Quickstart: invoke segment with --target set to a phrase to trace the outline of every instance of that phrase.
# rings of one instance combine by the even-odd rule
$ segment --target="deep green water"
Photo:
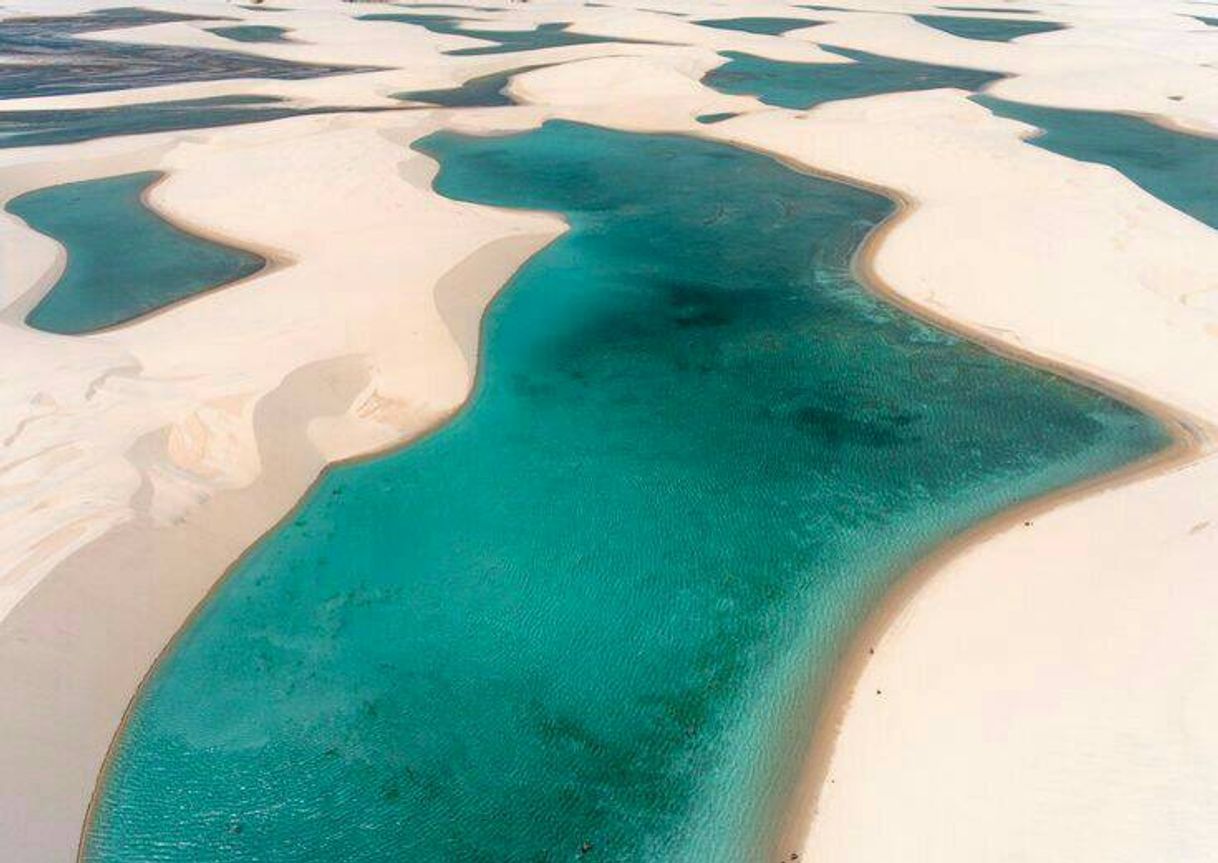
[[[11,200],[5,208],[35,229],[59,241],[68,251],[66,268],[57,283],[25,319],[30,326],[55,333],[80,334],[119,324],[210,288],[216,287],[254,273],[266,263],[259,256],[190,235],[172,226],[143,205],[140,195],[161,175],[156,172],[143,172],[55,186],[31,192]]]
[[[848,58],[855,62],[840,64],[786,62],[762,58],[738,52],[721,52],[730,61],[710,71],[703,77],[703,83],[721,92],[734,95],[753,95],[768,104],[794,109],[807,109],[824,102],[888,93],[952,87],[974,91],[1004,76],[997,73],[907,61],[841,48],[823,49]]]
[[[118,748],[86,846],[95,861],[450,861],[498,863],[553,861],[755,861],[800,762],[817,693],[842,641],[898,571],[934,543],[1004,506],[1142,456],[1168,442],[1156,422],[1104,396],[999,357],[917,321],[862,289],[851,274],[852,254],[893,205],[872,193],[794,172],[762,156],[691,138],[631,135],[555,121],[536,131],[502,138],[436,134],[418,145],[442,163],[436,189],[454,199],[563,213],[573,230],[529,261],[495,301],[485,322],[480,377],[472,403],[440,431],[393,454],[330,471],[293,515],[249,554],[200,613],[143,690]]]
[[[519,52],[584,44],[637,42],[635,40],[589,35],[569,31],[570,24],[559,22],[542,24],[532,30],[499,30],[478,28],[476,20],[458,16],[409,13],[372,13],[358,16],[358,20],[375,21],[390,21],[424,27],[430,32],[446,35],[457,35],[493,43],[488,45],[447,51],[443,53],[454,56],[469,56]]]
[[[821,21],[787,17],[739,17],[733,18],[699,20],[694,23],[707,27],[732,30],[763,35],[780,35],[792,30],[812,27],[825,23]]]
[[[511,69],[471,79],[456,87],[425,90],[405,91],[392,94],[392,98],[408,101],[422,102],[450,108],[493,107],[507,106],[515,104],[505,91],[513,77],[543,67],[539,65],[533,65]]]
[[[1110,165],[1159,199],[1214,228],[1218,228],[1218,139],[1172,131],[1135,116],[1103,112],[1038,107],[999,99],[988,95],[979,95],[971,98],[997,115],[1040,127],[1044,132],[1029,141],[1036,146],[1079,160]]]
[[[286,43],[292,41],[286,37],[288,30],[282,27],[258,25],[237,25],[223,27],[209,28],[209,32],[233,41],[249,43]]]
[[[739,112],[720,112],[716,113],[709,113],[696,116],[695,120],[700,123],[708,125],[718,123],[734,117],[739,116]]]
[[[928,15],[912,15],[916,21],[949,34],[968,39],[1001,42],[1009,42],[1019,37],[1064,29],[1064,25],[1053,22],[1008,20],[991,18],[978,18],[962,16]]]

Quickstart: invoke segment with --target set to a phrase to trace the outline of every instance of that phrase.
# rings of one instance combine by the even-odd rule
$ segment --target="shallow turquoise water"
[[[406,13],[373,13],[358,16],[358,20],[375,21],[391,21],[424,27],[430,32],[447,35],[458,35],[494,43],[490,45],[452,50],[443,52],[453,56],[468,56],[520,52],[584,44],[607,43],[628,43],[636,40],[588,35],[569,31],[570,24],[558,22],[542,24],[532,30],[504,30],[486,29],[481,26],[493,23],[449,15]]]
[[[538,65],[511,69],[471,79],[456,87],[425,90],[405,91],[391,94],[392,98],[408,101],[420,102],[453,108],[509,106],[515,104],[505,91],[513,77],[543,67]]]
[[[1106,397],[996,356],[917,321],[862,289],[851,275],[852,254],[893,205],[870,192],[796,173],[765,157],[690,138],[632,135],[555,121],[537,131],[495,139],[436,134],[418,146],[442,162],[436,188],[453,198],[563,213],[573,229],[522,268],[488,313],[478,389],[468,407],[440,431],[394,454],[330,471],[291,518],[252,551],[208,603],[145,687],[118,748],[87,843],[91,861],[563,861],[757,861],[804,752],[811,711],[841,642],[898,571],[934,543],[1006,505],[1145,455],[1168,442],[1156,422]]]
[[[953,35],[968,39],[1001,42],[1009,42],[1019,37],[1064,29],[1064,25],[1053,22],[1008,20],[991,18],[978,18],[962,16],[928,15],[912,15],[914,19],[920,23]]]
[[[823,48],[827,51],[846,57],[855,62],[844,64],[806,63],[777,61],[736,52],[721,52],[730,61],[708,72],[702,82],[721,92],[736,95],[753,95],[768,104],[795,109],[807,109],[823,102],[888,93],[952,87],[968,90],[976,90],[1003,77],[998,73],[912,62],[840,48]]]
[[[234,41],[252,43],[284,43],[292,41],[285,37],[289,30],[282,27],[258,25],[237,25],[223,27],[209,28],[209,32]]]
[[[211,242],[176,229],[142,204],[141,193],[161,175],[156,172],[143,172],[44,188],[10,200],[6,209],[39,231],[59,241],[68,251],[66,268],[60,279],[25,319],[30,326],[55,333],[80,334],[119,324],[210,288],[219,286],[254,273],[266,263],[257,255]]]
[[[780,35],[792,30],[811,27],[826,23],[822,21],[787,17],[739,17],[733,18],[699,20],[694,23],[707,27],[732,30],[764,35]]]
[[[971,98],[997,115],[1040,127],[1044,132],[1029,141],[1036,146],[1079,160],[1110,165],[1159,199],[1214,228],[1218,228],[1218,140],[1169,130],[1138,117],[1105,112],[1047,108],[1002,100],[988,95],[979,95]]]

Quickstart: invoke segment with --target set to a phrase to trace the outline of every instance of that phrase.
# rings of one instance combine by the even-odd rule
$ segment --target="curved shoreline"
[[[795,168],[872,190],[894,201],[898,210],[871,232],[857,252],[853,268],[861,286],[913,316],[966,339],[1004,358],[1040,369],[1112,397],[1157,419],[1171,435],[1172,442],[1161,450],[1134,462],[1026,500],[992,515],[940,543],[891,582],[845,644],[831,672],[819,706],[812,713],[814,722],[803,773],[787,808],[787,816],[771,850],[783,855],[802,850],[812,825],[842,725],[861,676],[881,636],[901,614],[920,590],[955,558],[992,537],[1070,503],[1176,469],[1194,461],[1207,450],[1215,438],[1209,424],[1130,386],[1106,379],[1098,371],[1070,365],[1007,342],[978,327],[966,324],[898,292],[875,268],[875,258],[886,236],[916,211],[919,203],[900,192],[813,168],[773,153],[769,154]]]
[[[141,676],[137,685],[130,693],[120,721],[114,728],[102,764],[95,777],[84,817],[81,821],[75,860],[81,863],[88,860],[87,841],[104,786],[112,768],[118,745],[140,696],[163,662],[217,592],[266,538],[297,517],[314,492],[333,470],[374,460],[414,444],[447,425],[468,403],[476,391],[482,373],[481,364],[474,363],[475,373],[465,397],[459,405],[404,439],[345,459],[327,461],[293,505],[248,544],[240,554],[227,565],[190,609]],[[560,235],[526,235],[506,239],[527,247],[536,246],[540,237],[546,240],[514,267],[489,295],[492,300],[533,256]],[[457,270],[495,263],[501,259],[505,240],[491,242],[456,264],[445,277]],[[476,350],[482,339],[488,305],[483,306],[478,314]],[[459,334],[451,331],[450,321],[444,321],[464,351],[466,347]],[[78,554],[87,554],[87,547]],[[223,503],[221,495],[216,502]]]
[[[776,851],[800,847],[824,782],[839,726],[869,652],[864,654],[932,575],[954,556],[1024,519],[1037,516],[1064,503],[1183,464],[1201,452],[1208,437],[1200,423],[1139,392],[1107,380],[1093,372],[1061,363],[1012,345],[988,333],[919,304],[898,292],[875,272],[874,259],[885,238],[916,210],[918,203],[897,191],[805,164],[776,152],[700,133],[695,129],[681,134],[763,154],[795,171],[877,193],[896,204],[895,211],[872,229],[854,253],[851,270],[862,288],[905,312],[1014,362],[1030,365],[1108,395],[1155,417],[1169,430],[1173,443],[1152,455],[1002,510],[939,544],[905,573],[897,575],[845,644],[828,675],[828,684],[817,694],[814,729],[809,745],[809,763],[794,794],[784,799],[784,828],[775,840]],[[334,468],[372,460],[414,444],[450,422],[474,394],[484,369],[474,362],[474,380],[463,404],[404,441],[349,458],[328,462],[295,504],[233,560],[189,613],[143,675],[115,729],[81,826],[77,860],[87,860],[86,843],[103,787],[111,769],[117,745],[140,694],[206,603],[266,537],[297,515],[315,489]],[[534,241],[537,237],[520,237],[489,244],[454,266],[445,279],[508,240]],[[478,316],[476,352],[487,317],[488,305],[483,305]],[[548,237],[514,271],[557,236]],[[452,337],[465,344],[446,318]],[[490,296],[502,289],[512,277],[510,273]]]
[[[171,179],[172,171],[156,170],[158,176],[140,191],[139,202],[148,212],[174,229],[191,237],[257,256],[261,261],[259,268],[238,278],[212,285],[112,324],[76,333],[62,333],[43,329],[29,324],[28,318],[35,308],[55,290],[66,269],[69,252],[60,240],[37,229],[8,209],[9,204],[18,197],[81,182],[89,182],[123,176],[123,174],[107,174],[85,180],[71,180],[38,187],[12,195],[0,202],[0,209],[23,223],[27,229],[53,242],[56,246],[55,260],[47,275],[7,305],[4,312],[15,324],[32,331],[48,335],[78,338],[110,333],[144,321],[221,290],[239,286],[291,266],[298,260],[284,251],[232,238],[218,230],[197,225],[180,214],[156,204],[153,199],[157,189]]]

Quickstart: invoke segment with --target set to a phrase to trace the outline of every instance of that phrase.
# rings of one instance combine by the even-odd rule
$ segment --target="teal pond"
[[[107,137],[247,124],[313,114],[345,113],[370,113],[405,109],[375,107],[358,109],[320,106],[302,108],[277,97],[248,95],[244,96],[225,96],[91,108],[0,111],[0,149],[73,143]]]
[[[725,94],[755,96],[767,104],[794,109],[807,109],[824,102],[889,93],[953,87],[973,91],[1002,78],[999,73],[907,61],[841,48],[823,49],[848,59],[849,63],[809,63],[778,61],[737,52],[722,52],[728,62],[708,72],[702,80],[706,85]]]
[[[161,175],[156,172],[142,172],[49,187],[24,194],[10,201],[5,208],[38,231],[58,241],[67,251],[66,267],[56,283],[26,317],[28,326],[54,333],[78,335],[121,324],[201,292],[239,280],[263,268],[265,260],[252,253],[221,245],[178,229],[145,206],[142,195]]]
[[[287,37],[288,30],[282,27],[259,25],[236,25],[210,28],[209,32],[227,39],[238,42],[253,43],[288,43],[292,41]]]
[[[485,318],[479,380],[469,403],[450,423],[399,451],[331,469],[292,514],[242,558],[169,649],[135,701],[102,783],[85,847],[90,861],[563,861],[719,861],[766,860],[805,755],[812,718],[842,645],[893,579],[936,544],[1008,506],[1150,455],[1170,441],[1161,424],[1110,397],[1001,357],[886,304],[855,279],[853,257],[895,205],[874,193],[794,171],[767,157],[692,138],[630,134],[553,121],[536,131],[494,138],[437,133],[416,146],[440,162],[436,190],[453,199],[563,214],[571,230],[529,261],[497,297]]]
[[[817,26],[826,22],[815,20],[786,17],[738,17],[732,18],[698,20],[694,22],[700,26],[744,32],[762,35],[780,35],[789,31]]]
[[[934,15],[913,15],[914,20],[925,25],[962,38],[985,41],[1008,42],[1020,37],[1065,29],[1063,24],[1052,22],[1001,19],[980,17]]]
[[[536,65],[511,69],[473,78],[456,87],[406,91],[392,94],[392,98],[407,101],[420,102],[448,108],[493,107],[509,106],[515,103],[506,91],[512,77],[543,67]]]
[[[1042,107],[1013,102],[982,94],[971,98],[999,116],[1038,127],[1043,131],[1030,139],[1031,144],[1077,160],[1110,165],[1157,198],[1213,228],[1218,228],[1218,139],[1169,129],[1141,117],[1114,113]]]

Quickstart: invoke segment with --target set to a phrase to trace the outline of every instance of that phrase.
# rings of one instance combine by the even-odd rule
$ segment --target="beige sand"
[[[910,203],[870,255],[876,279],[906,302],[1017,350],[1152,399],[1204,429],[1218,414],[1218,347],[1218,236],[1106,168],[1079,164],[1023,143],[1030,129],[994,118],[953,90],[894,95],[823,106],[805,115],[711,92],[698,81],[729,47],[787,60],[838,62],[809,41],[1008,72],[996,93],[1043,104],[1142,112],[1193,129],[1218,129],[1218,40],[1185,14],[1203,5],[1137,0],[1055,3],[1043,16],[1075,27],[1006,44],[961,41],[899,15],[931,4],[834,2],[872,12],[813,12],[775,3],[654,2],[646,6],[699,16],[796,15],[835,23],[774,38],[698,28],[667,14],[535,0],[485,17],[514,27],[561,20],[584,32],[668,41],[679,45],[600,44],[507,55],[453,58],[439,52],[475,43],[396,24],[351,21],[383,6],[300,0],[274,17],[209,0],[179,0],[162,6],[292,27],[301,45],[234,45],[204,31],[208,23],[173,23],[95,37],[225,47],[288,58],[385,65],[388,71],[303,82],[233,81],[5,102],[5,108],[86,106],[237,93],[279,95],[305,104],[386,105],[398,90],[449,86],[476,75],[543,62],[563,63],[515,78],[520,108],[298,118],[250,127],[114,139],[64,147],[0,151],[0,200],[51,183],[153,168],[169,172],[150,203],[188,228],[273,253],[283,266],[108,333],[73,340],[28,331],[19,320],[55,278],[62,252],[8,216],[0,217],[1,334],[23,371],[0,381],[4,445],[0,465],[0,860],[71,859],[97,771],[131,694],[156,655],[240,551],[285,514],[327,463],[397,444],[446,417],[467,393],[480,308],[516,266],[562,228],[555,218],[455,204],[428,191],[431,164],[405,145],[441,124],[476,132],[532,126],[557,116],[623,128],[707,135],[890,190]],[[1203,860],[1218,848],[1209,809],[1218,779],[1218,734],[1206,720],[1218,705],[1218,639],[1203,627],[1215,595],[1214,462],[1197,459],[1186,467],[1080,497],[973,544],[927,573],[870,655],[856,652],[832,711],[843,727],[820,727],[808,776],[825,776],[804,857],[836,860]],[[0,12],[79,10],[109,3],[28,0]],[[698,113],[751,112],[713,127],[693,122]]]

